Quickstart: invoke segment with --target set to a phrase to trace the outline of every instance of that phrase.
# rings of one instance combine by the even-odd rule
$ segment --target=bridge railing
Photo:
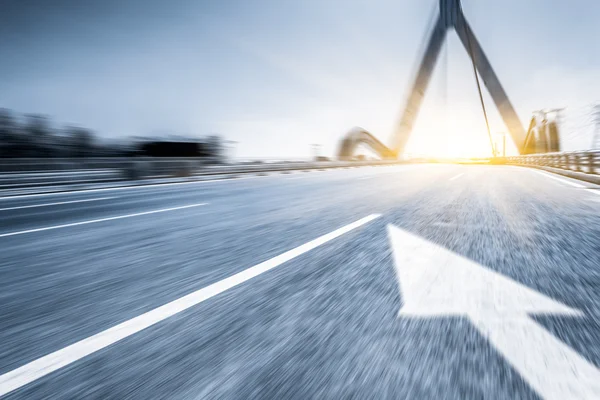
[[[235,162],[217,165],[211,165],[202,159],[141,158],[58,159],[0,159],[0,189],[33,188],[40,186],[72,185],[118,181],[129,181],[180,177],[200,178],[215,176],[225,177],[230,176],[289,172],[366,166],[389,165],[404,163],[399,160],[345,161],[270,161]]]
[[[563,152],[536,154],[506,157],[506,163],[513,164],[539,166],[548,167],[583,173],[590,174],[600,174],[600,150],[585,151]]]

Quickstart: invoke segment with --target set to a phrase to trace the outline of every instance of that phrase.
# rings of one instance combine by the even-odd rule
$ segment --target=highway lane
[[[66,223],[204,202],[206,206],[129,219],[1,238],[7,250],[1,256],[4,310],[11,312],[4,327],[19,329],[18,335],[9,328],[0,332],[0,342],[11,343],[18,337],[18,343],[7,347],[9,352],[0,357],[7,364],[0,366],[2,372],[13,368],[24,355],[29,360],[87,336],[173,299],[200,285],[206,285],[247,267],[250,261],[263,259],[313,238],[317,234],[354,220],[357,213],[368,215],[372,212],[371,202],[357,201],[347,192],[349,180],[343,177],[375,172],[349,170],[350,175],[325,172],[309,177],[291,180],[275,177],[197,185],[160,186],[132,191],[116,191],[124,196],[105,204],[87,203],[76,213],[40,208],[45,214],[31,218],[32,209],[21,210],[25,215],[15,218],[25,220],[5,229],[11,232],[59,223]],[[31,328],[22,332],[21,319],[31,321]],[[411,187],[410,182],[396,181],[396,187]],[[423,167],[426,174],[435,174],[436,167]],[[124,294],[106,297],[106,286],[111,291]],[[377,202],[379,194],[371,189],[367,191]],[[367,189],[374,184],[366,181],[360,185]],[[50,313],[57,305],[62,310],[58,313]],[[97,192],[83,194],[97,196]]]
[[[408,171],[422,166],[407,165],[398,167],[385,167],[319,171],[310,173],[280,174],[270,176],[235,179],[220,179],[208,181],[147,186],[79,191],[37,196],[19,196],[0,199],[0,215],[4,222],[3,226],[12,230],[0,229],[0,234],[36,228],[43,224],[50,226],[77,222],[88,219],[99,219],[121,214],[125,215],[193,204],[203,201],[214,202],[241,198],[243,202],[251,201],[249,190],[255,190],[291,187],[294,192],[286,191],[282,193],[294,196],[302,189],[313,190],[311,184],[316,178],[318,183],[316,190],[328,189],[324,184],[343,186],[348,178],[366,178],[393,173],[397,171]]]
[[[76,203],[61,212],[63,205],[22,209],[1,227],[3,232],[63,222],[203,202],[206,206],[120,220],[1,238],[3,250],[1,256],[0,373],[4,373],[243,270],[375,212],[382,216],[255,278],[14,391],[8,398],[417,398],[537,398],[527,381],[466,321],[460,318],[406,319],[396,317],[403,300],[399,292],[385,227],[390,223],[466,257],[585,313],[584,318],[536,317],[542,325],[592,363],[600,365],[600,299],[596,289],[600,280],[597,195],[583,189],[544,176],[538,172],[510,166],[400,166],[383,174],[378,168],[335,171],[219,183],[60,195],[62,201],[108,196],[114,199]],[[41,204],[51,199],[37,197],[24,203]]]

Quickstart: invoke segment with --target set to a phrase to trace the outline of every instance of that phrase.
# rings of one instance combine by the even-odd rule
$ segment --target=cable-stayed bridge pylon
[[[411,135],[443,45],[449,32],[454,30],[465,48],[472,62],[482,107],[491,141],[491,135],[479,80],[480,76],[505,124],[512,139],[520,154],[559,151],[558,128],[553,121],[541,120],[534,115],[528,130],[525,130],[510,100],[481,45],[474,33],[463,12],[460,0],[439,0],[439,13],[435,24],[429,35],[425,51],[422,56],[418,69],[411,86],[400,118],[392,133],[389,146],[385,145],[368,132],[360,128],[355,128],[343,138],[338,154],[341,159],[351,158],[356,148],[362,144],[369,146],[383,158],[397,158],[403,154],[407,143]]]

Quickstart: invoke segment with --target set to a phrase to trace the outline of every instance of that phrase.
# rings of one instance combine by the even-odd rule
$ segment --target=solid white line
[[[463,173],[461,173],[449,179],[449,181],[453,181],[459,178],[465,174]]]
[[[584,188],[587,186],[580,184],[576,183],[566,179],[560,178],[558,177],[542,171],[534,169],[530,170],[539,174],[555,180],[559,182],[565,183],[574,187],[580,188]]]
[[[0,396],[7,394],[50,373],[145,329],[174,315],[188,309],[225,291],[241,284],[340,236],[353,230],[379,217],[379,213],[368,216],[281,254],[222,280],[166,304],[57,351],[47,355],[0,376]]]
[[[57,229],[102,222],[134,217],[177,210],[195,207],[203,206],[208,203],[198,203],[189,205],[169,208],[150,211],[131,214],[117,216],[98,219],[91,220],[72,223],[52,226],[19,231],[0,234],[0,238],[5,237],[38,232]]]
[[[144,184],[133,186],[107,187],[105,188],[89,189],[65,191],[60,191],[41,193],[14,195],[4,196],[0,197],[0,200],[4,200],[39,197],[67,195],[74,195],[84,193],[91,193],[107,191],[128,190],[145,189],[149,188],[175,186],[176,185],[183,185],[204,184],[222,182],[233,182],[243,180],[266,178],[282,176],[281,174],[275,175],[253,176],[233,178],[224,178],[186,182],[161,183],[153,184]],[[307,170],[303,170],[295,173],[304,172],[312,172]],[[363,168],[361,167],[351,167],[354,168]],[[388,166],[391,167],[399,167],[397,166]],[[410,167],[414,165],[406,165]],[[340,170],[338,167],[336,170]]]
[[[597,195],[600,195],[600,190],[596,189],[586,189],[586,191]]]
[[[151,188],[160,187],[165,187],[179,185],[201,184],[230,181],[231,182],[243,180],[264,178],[268,176],[251,176],[253,177],[231,178],[225,178],[187,182],[177,182],[171,183],[153,184],[132,186],[110,187],[104,188],[79,190],[56,192],[52,192],[32,194],[17,195],[0,197],[0,200],[5,200],[49,196],[70,195],[74,195],[84,193],[91,193],[107,191],[128,190]]]
[[[67,175],[90,174],[99,174],[118,171],[117,169],[108,169],[98,170],[93,169],[89,170],[79,170],[65,171],[43,172],[16,173],[10,173],[0,174],[0,178],[4,178],[9,177],[11,178],[16,177],[39,176],[44,176],[53,175],[51,176],[60,175]]]
[[[389,170],[377,171],[376,172],[358,177],[357,180],[362,180],[371,178],[386,174],[399,174],[405,172],[409,172],[414,169],[418,169],[426,164],[414,164],[412,165],[395,166],[391,166],[381,167],[382,168],[394,168],[393,170]]]
[[[0,183],[0,190],[15,190],[20,188],[25,189],[36,187],[42,187],[55,186],[69,184],[82,184],[87,182],[92,183],[107,183],[100,180],[92,181],[86,178],[82,178],[84,179],[53,182],[25,182],[8,184],[4,184]]]
[[[0,211],[4,211],[22,209],[30,208],[43,207],[58,205],[78,203],[97,201],[112,199],[116,197],[100,197],[102,198],[97,198],[78,200],[60,202],[40,204],[23,206],[12,207],[4,208],[0,208]]]

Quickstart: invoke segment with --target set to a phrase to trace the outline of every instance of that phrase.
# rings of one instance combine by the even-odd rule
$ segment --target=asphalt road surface
[[[508,166],[430,164],[362,168],[191,183],[0,198],[0,397],[10,399],[487,399],[600,398],[600,257],[600,187],[532,169]]]

